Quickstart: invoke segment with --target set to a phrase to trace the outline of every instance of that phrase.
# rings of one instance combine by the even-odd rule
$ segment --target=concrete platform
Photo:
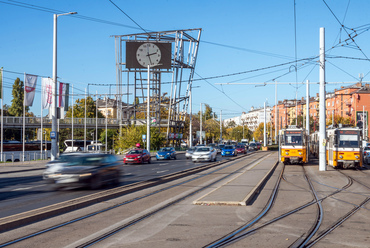
[[[200,205],[235,205],[244,206],[248,204],[249,202],[267,180],[278,164],[278,153],[272,153],[254,163],[254,164],[243,170],[238,173],[229,180],[221,184],[217,188],[194,201],[193,200],[193,204]]]

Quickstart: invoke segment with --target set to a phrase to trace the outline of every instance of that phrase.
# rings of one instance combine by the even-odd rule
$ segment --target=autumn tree
[[[73,105],[69,109],[66,113],[64,117],[72,118],[72,107],[73,109],[73,118],[85,118],[85,98],[82,99],[77,99]],[[96,102],[89,95],[86,99],[86,118],[96,118]],[[71,128],[66,128],[60,130],[59,136],[61,141],[68,139],[72,139],[72,132]],[[73,139],[84,139],[84,128],[74,128]],[[90,128],[86,130],[87,138],[88,140],[95,139],[95,135],[92,138],[91,134],[93,133],[95,134],[95,128]],[[98,139],[103,141],[101,135],[104,131],[105,134],[105,129],[98,129]],[[97,118],[106,118],[99,110]],[[65,149],[63,142],[60,142],[60,149],[63,150]],[[103,144],[105,144],[105,135],[104,140]],[[112,138],[115,134],[111,134]]]

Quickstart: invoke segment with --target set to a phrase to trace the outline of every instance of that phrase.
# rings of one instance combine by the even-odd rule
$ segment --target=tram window
[[[302,141],[301,136],[293,136],[287,135],[285,141],[286,144],[294,144],[301,145],[302,143]]]
[[[358,147],[359,145],[358,136],[356,135],[339,135],[339,147]]]

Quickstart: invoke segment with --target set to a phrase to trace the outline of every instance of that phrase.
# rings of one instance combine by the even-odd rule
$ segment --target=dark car
[[[238,154],[239,153],[246,154],[247,152],[246,147],[243,145],[237,145],[235,148]]]
[[[119,182],[122,164],[114,155],[108,154],[75,153],[74,155],[63,156],[49,164],[49,165],[43,174],[43,178],[49,183],[53,183],[56,189],[64,187],[75,187],[88,186],[92,189],[96,189],[107,183],[111,183],[117,185]]]
[[[249,146],[249,150],[258,150],[257,144],[255,143],[250,143]]]
[[[145,149],[141,149],[137,148],[139,149],[133,149],[128,152],[125,156],[123,160],[123,161],[125,164],[132,163],[140,164],[145,162],[150,163],[151,163],[151,156],[149,152]]]

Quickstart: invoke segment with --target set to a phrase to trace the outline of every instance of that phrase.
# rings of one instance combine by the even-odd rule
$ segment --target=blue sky
[[[275,85],[257,86],[252,84],[242,85],[218,85],[222,83],[255,83],[272,82],[275,78],[278,83],[278,100],[306,97],[306,88],[301,82],[319,82],[318,59],[281,66],[279,65],[297,60],[319,56],[319,27],[325,27],[327,56],[326,71],[326,82],[339,82],[327,85],[327,92],[346,84],[340,82],[355,82],[359,80],[359,72],[364,74],[364,81],[370,81],[370,47],[369,38],[370,18],[368,14],[370,7],[370,1],[362,0],[295,0],[296,19],[294,16],[294,0],[265,0],[255,1],[249,0],[227,1],[185,1],[155,0],[127,1],[111,0],[117,5],[140,26],[149,31],[160,31],[197,28],[202,28],[201,42],[197,59],[195,79],[216,77],[214,79],[194,81],[194,86],[201,86],[193,91],[193,112],[198,112],[200,103],[208,103],[217,115],[222,109],[223,119],[240,115],[243,111],[248,112],[252,106],[262,107],[266,99],[271,106],[275,103]],[[82,98],[87,84],[116,84],[114,39],[110,35],[122,35],[142,32],[142,30],[108,0],[63,0],[45,1],[47,0],[17,1],[0,0],[0,67],[4,68],[5,103],[11,105],[11,86],[17,77],[23,78],[23,72],[52,78],[53,13],[78,12],[76,16],[63,16],[58,18],[58,76],[60,80],[74,85],[75,98]],[[40,116],[40,94],[38,90],[33,106],[29,110]],[[104,94],[109,92],[109,88],[89,85],[90,92]],[[314,96],[319,90],[319,85],[311,85],[310,94]],[[357,35],[352,42],[343,42],[355,31]],[[226,77],[223,76],[234,73],[238,75]],[[274,67],[267,70],[262,69],[267,67]],[[37,87],[41,85],[40,78]]]

